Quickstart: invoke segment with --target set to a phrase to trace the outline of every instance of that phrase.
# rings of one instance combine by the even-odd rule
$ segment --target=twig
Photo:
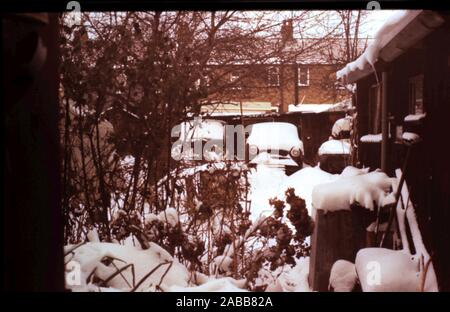
[[[432,258],[430,255],[430,257],[426,263],[421,275],[420,284],[420,288],[419,288],[421,292],[424,292],[426,278],[429,267],[431,263]]]
[[[90,283],[89,282],[96,271],[97,269],[97,268],[96,266],[88,276],[86,279],[86,283]]]
[[[126,265],[119,269],[115,265],[114,263],[112,264],[116,267],[117,271],[112,274],[105,280],[100,283],[100,287],[107,286],[107,283],[120,274],[121,276],[130,288],[133,288],[134,286],[134,264],[132,263]],[[122,273],[125,270],[129,268],[130,266],[132,271],[133,277],[133,286],[131,286],[125,277]]]
[[[74,252],[74,250],[75,250],[80,247],[86,243],[86,241],[83,242],[78,244],[64,254],[64,258],[65,257],[70,254]]]
[[[171,261],[168,267],[164,273],[161,277],[160,281],[158,285],[156,287],[160,288],[160,284],[161,285],[163,280],[171,268],[173,264],[173,261]]]
[[[166,261],[168,262],[163,262],[159,264],[155,267],[140,280],[130,292],[135,292],[142,283],[149,277],[158,269],[162,266],[166,264],[172,263],[172,261]]]

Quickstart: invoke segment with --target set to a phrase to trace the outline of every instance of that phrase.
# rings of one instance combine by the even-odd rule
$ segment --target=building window
[[[239,90],[241,89],[241,79],[240,81],[241,76],[239,72],[237,71],[233,71],[231,72],[230,73],[230,84],[232,89]]]
[[[424,78],[422,74],[409,78],[409,113],[412,114],[421,114],[425,112],[423,105],[423,82]]]
[[[298,67],[298,85],[301,86],[309,86],[310,81],[309,72],[309,68],[307,67]]]
[[[270,67],[268,70],[268,85],[272,87],[278,87],[280,84],[279,68],[277,67]]]

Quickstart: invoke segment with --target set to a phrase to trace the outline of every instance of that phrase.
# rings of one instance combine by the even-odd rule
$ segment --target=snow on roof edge
[[[375,71],[374,66],[379,56],[381,50],[391,41],[412,21],[424,11],[422,10],[401,10],[389,18],[378,31],[373,42],[367,47],[363,54],[361,54],[359,58],[352,62],[347,64],[345,67],[336,72],[337,79],[343,79],[350,83],[354,82],[359,79],[362,78]]]

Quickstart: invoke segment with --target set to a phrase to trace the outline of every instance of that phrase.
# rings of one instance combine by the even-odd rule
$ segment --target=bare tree
[[[86,239],[87,230],[97,228],[101,240],[110,241],[121,240],[133,235],[145,249],[151,241],[155,241],[184,261],[198,268],[201,257],[207,256],[209,266],[228,244],[235,244],[233,254],[233,276],[244,275],[252,259],[244,255],[244,239],[256,236],[256,230],[245,237],[250,225],[248,209],[239,206],[244,196],[233,170],[209,178],[214,183],[220,182],[223,190],[213,195],[214,189],[206,188],[203,195],[195,193],[201,186],[196,179],[181,183],[180,165],[171,159],[171,131],[173,126],[200,113],[202,105],[213,105],[231,100],[240,92],[243,98],[249,90],[258,90],[262,79],[265,85],[268,66],[283,66],[294,63],[300,58],[313,57],[324,49],[339,25],[332,26],[314,40],[306,40],[311,23],[326,23],[327,12],[300,12],[290,18],[296,27],[296,38],[283,37],[280,31],[285,18],[273,12],[136,12],[84,13],[82,26],[63,27],[62,42],[61,129],[64,153],[64,197],[63,204],[66,220],[66,242],[77,243]],[[145,223],[145,215],[164,213],[170,205],[186,218],[175,226]],[[204,202],[203,206],[193,201],[182,204],[178,199],[181,194],[188,199],[188,192]],[[211,223],[219,217],[219,229],[226,225],[232,228],[227,232],[214,232]],[[281,81],[293,79],[285,74]],[[229,79],[237,69],[240,74]],[[160,234],[152,236],[156,228]],[[205,248],[205,241],[211,247]]]

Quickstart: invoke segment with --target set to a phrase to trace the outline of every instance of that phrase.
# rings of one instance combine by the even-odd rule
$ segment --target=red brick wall
[[[252,70],[253,74],[243,74],[239,88],[234,87],[221,92],[220,96],[232,101],[252,101],[271,102],[273,107],[282,104],[281,111],[287,111],[288,105],[296,103],[296,91],[297,77],[295,73],[297,65],[284,65],[282,67],[278,65],[280,69],[280,86],[269,86],[268,81],[268,70],[269,66],[261,66]],[[339,94],[334,85],[336,78],[335,73],[338,68],[334,65],[305,65],[309,70],[309,86],[298,86],[298,103],[301,102],[311,104],[336,103],[343,99]],[[219,94],[212,94],[209,99],[215,99]]]

